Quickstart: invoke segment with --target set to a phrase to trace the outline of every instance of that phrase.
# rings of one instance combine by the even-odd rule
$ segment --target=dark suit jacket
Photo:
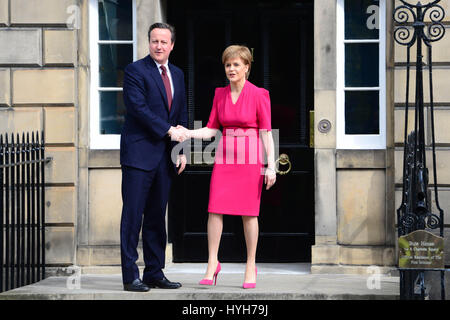
[[[171,126],[181,125],[187,128],[187,113],[184,77],[183,71],[169,62],[169,67],[173,81],[174,93],[171,109],[169,113],[166,93],[162,79],[156,64],[149,55],[128,65],[125,69],[123,89],[123,95],[126,108],[126,116],[121,136],[120,157],[121,165],[123,165],[145,170],[153,170],[159,163],[163,152],[170,152],[175,143],[170,141],[167,132]]]

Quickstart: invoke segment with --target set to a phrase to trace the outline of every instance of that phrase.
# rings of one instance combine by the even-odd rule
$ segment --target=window
[[[125,115],[125,107],[123,101],[123,82],[124,70],[127,65],[137,59],[136,32],[136,5],[135,0],[90,0],[90,50],[91,72],[90,113],[90,149],[120,149],[120,134]]]
[[[385,36],[385,0],[338,0],[337,15],[337,149],[384,149],[386,145],[386,123]]]

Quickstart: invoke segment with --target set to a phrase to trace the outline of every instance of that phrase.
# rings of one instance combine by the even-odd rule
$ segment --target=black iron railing
[[[432,72],[433,68],[432,55],[432,43],[443,38],[445,31],[442,21],[445,16],[445,11],[439,4],[440,0],[429,1],[425,4],[412,4],[404,0],[400,0],[401,4],[394,11],[393,18],[396,24],[394,35],[394,40],[401,45],[406,46],[407,55],[406,68],[406,92],[403,170],[403,183],[402,202],[397,211],[398,235],[402,236],[417,230],[439,231],[440,237],[444,237],[444,213],[439,204],[435,145],[433,86]],[[424,273],[426,269],[400,269],[400,293],[401,299],[424,299],[425,294]],[[433,214],[432,209],[431,192],[429,192],[426,156],[424,108],[424,98],[423,71],[426,67],[428,73],[429,91],[430,124],[433,177],[433,187],[435,203],[438,214]],[[414,128],[413,132],[408,132],[408,116],[410,88],[410,71],[414,66],[416,70],[414,109],[415,113]],[[438,269],[441,273],[441,298],[445,300],[445,270]],[[416,61],[411,62],[411,48],[416,45]],[[423,62],[423,47],[427,50],[427,61]]]
[[[44,134],[34,133],[30,134],[23,133],[21,140],[19,134],[14,140],[14,135],[0,135],[0,292],[5,291],[39,281],[45,277],[45,181],[44,164],[50,160],[45,158],[44,144]]]

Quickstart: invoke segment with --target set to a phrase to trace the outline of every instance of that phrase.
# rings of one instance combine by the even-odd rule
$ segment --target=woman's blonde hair
[[[248,47],[240,45],[229,45],[224,51],[222,55],[222,63],[224,64],[230,59],[237,58],[241,58],[245,65],[248,65],[248,70],[246,74],[246,78],[247,80],[250,73],[251,68],[251,64],[253,59],[252,55]]]

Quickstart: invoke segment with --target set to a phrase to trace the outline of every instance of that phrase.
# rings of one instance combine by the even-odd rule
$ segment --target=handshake
[[[190,130],[180,125],[176,126],[178,127],[171,127],[168,132],[168,134],[173,142],[174,141],[182,142],[186,140],[191,138]]]

